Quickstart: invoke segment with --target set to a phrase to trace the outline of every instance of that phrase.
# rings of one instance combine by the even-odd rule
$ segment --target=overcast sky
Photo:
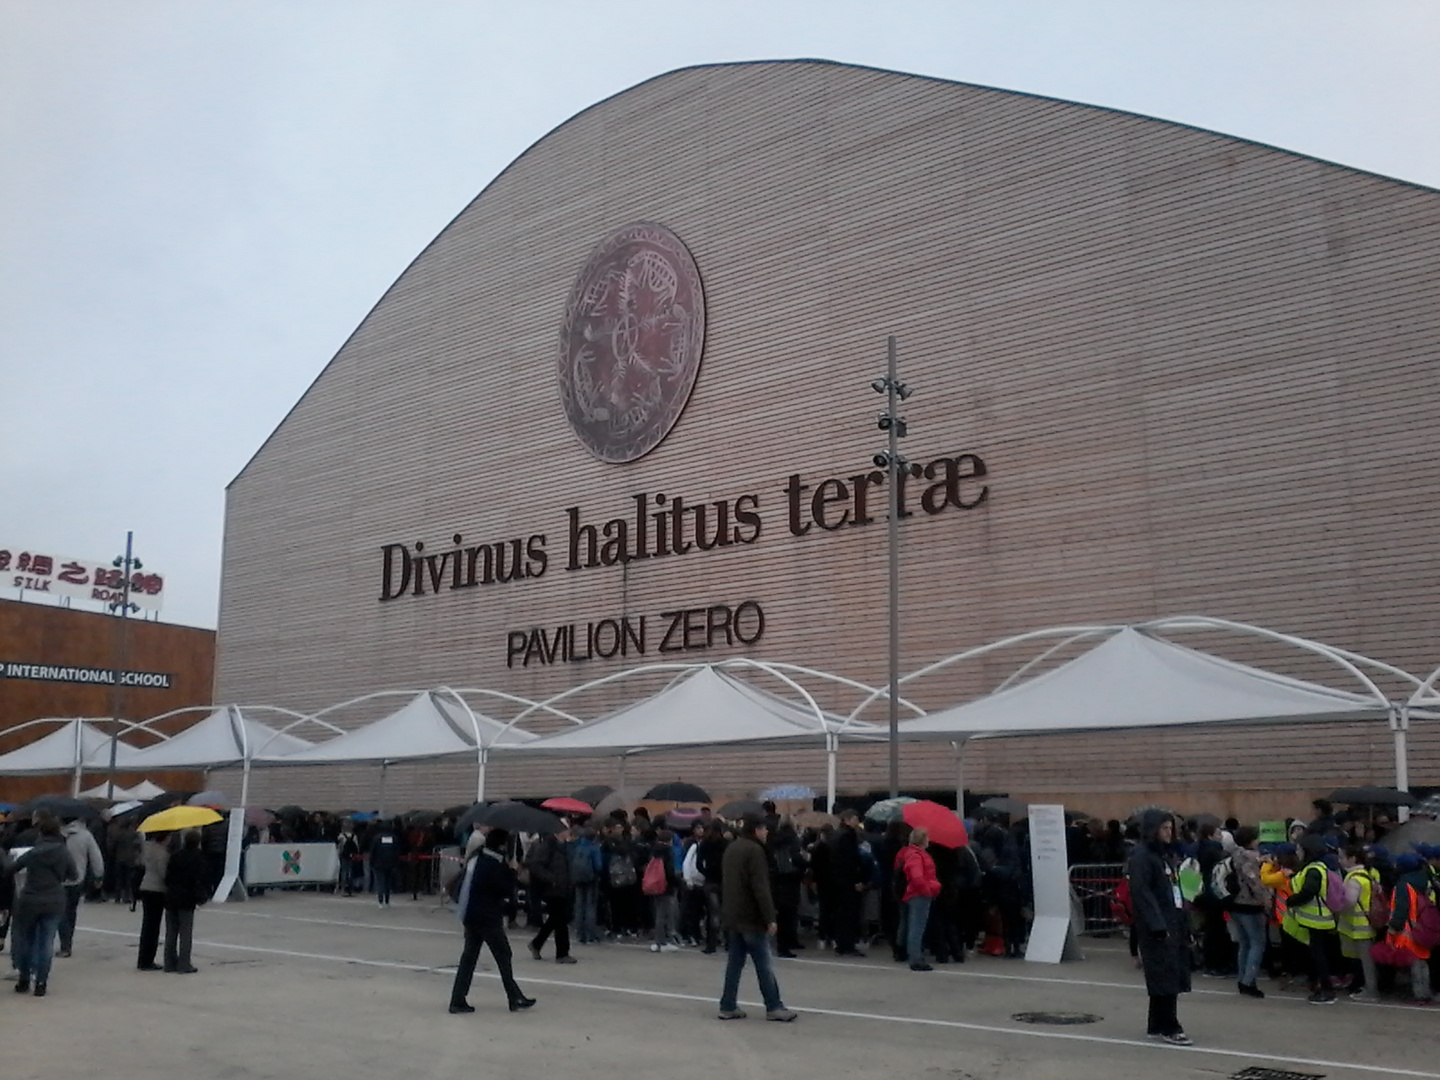
[[[820,57],[1041,94],[1186,122],[1440,189],[1440,1],[1266,0],[758,2],[442,2],[438,0],[0,0],[0,545],[108,561],[134,528],[140,557],[167,578],[165,620],[214,627],[218,601],[224,488],[405,266],[503,167],[555,126],[605,96],[678,66],[745,59]]]

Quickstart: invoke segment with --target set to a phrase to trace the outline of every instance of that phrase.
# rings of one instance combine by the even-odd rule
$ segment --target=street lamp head
[[[897,382],[895,390],[897,397],[902,401],[908,399],[914,391],[902,382]]]
[[[882,394],[887,393],[889,387],[887,379],[882,377],[874,380],[870,384],[873,390]]]

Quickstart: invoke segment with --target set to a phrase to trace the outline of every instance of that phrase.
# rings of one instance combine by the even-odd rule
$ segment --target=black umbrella
[[[484,812],[492,804],[485,802],[476,802],[460,814],[457,819],[455,829],[459,832],[472,828],[478,823]]]
[[[479,817],[477,824],[489,827],[504,828],[513,832],[554,834],[565,828],[564,823],[553,814],[518,802],[501,802],[488,807]]]
[[[470,808],[470,804],[462,804],[450,807],[441,811],[441,816],[457,819],[465,813]]]
[[[1359,786],[1338,789],[1330,794],[1327,798],[1329,802],[1351,805],[1360,805],[1383,806],[1387,805],[1408,806],[1417,804],[1420,800],[1408,792],[1392,788],[1373,786]]]
[[[308,811],[301,807],[296,805],[285,805],[274,811],[277,817],[284,818],[304,817],[308,816]]]
[[[765,810],[762,804],[754,800],[742,799],[729,802],[718,808],[715,812],[719,817],[729,820],[739,819],[748,813],[759,815],[763,815]]]
[[[73,818],[89,820],[101,817],[99,809],[88,802],[67,796],[49,795],[35,798],[26,803],[15,811],[15,818],[33,818],[37,811],[46,810],[60,819]]]
[[[1028,804],[1006,796],[997,796],[984,800],[980,805],[981,809],[1013,817],[1022,818],[1028,816]]]
[[[695,785],[677,781],[659,784],[646,792],[645,798],[661,801],[710,803],[712,797],[703,789]]]
[[[410,811],[404,815],[404,822],[409,825],[427,825],[435,823],[441,815],[439,811],[418,809]]]
[[[611,794],[615,789],[608,785],[588,785],[571,793],[570,797],[586,803],[593,807],[598,805],[602,799]]]

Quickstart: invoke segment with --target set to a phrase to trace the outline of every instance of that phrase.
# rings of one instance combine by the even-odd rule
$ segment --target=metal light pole
[[[133,556],[133,531],[128,531],[124,558],[117,557],[111,564],[121,570],[123,575],[121,600],[110,602],[109,607],[113,613],[118,607],[120,619],[117,629],[111,704],[112,718],[112,734],[110,742],[107,778],[107,797],[113,800],[119,735],[121,727],[122,680],[127,666],[128,638],[128,618],[132,608],[139,609],[130,600],[132,572],[142,568],[141,562]]]
[[[892,334],[887,340],[887,376],[871,382],[872,389],[887,396],[887,409],[877,418],[877,426],[888,433],[888,450],[873,457],[875,464],[887,470],[887,486],[889,497],[888,546],[889,578],[888,596],[889,616],[889,676],[888,709],[889,786],[891,798],[900,795],[898,726],[899,672],[899,522],[900,506],[899,489],[902,475],[908,475],[911,465],[898,451],[898,439],[908,434],[906,420],[896,414],[898,403],[908,398],[912,392],[897,376],[897,341]]]

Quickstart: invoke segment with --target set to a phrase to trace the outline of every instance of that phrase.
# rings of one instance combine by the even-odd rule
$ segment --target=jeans
[[[577,885],[575,889],[575,928],[578,939],[581,943],[598,942],[597,913],[599,889],[598,883],[591,882]]]
[[[167,908],[165,914],[164,971],[182,971],[192,967],[190,956],[195,912],[193,908],[183,910]]]
[[[653,941],[658,944],[668,944],[678,936],[678,898],[672,893],[652,897],[653,905]]]
[[[532,941],[531,948],[537,951],[541,950],[552,931],[555,939],[556,958],[559,959],[569,955],[570,945],[568,924],[571,904],[568,897],[547,897],[544,902],[546,911],[545,918],[536,937]]]
[[[52,964],[55,937],[62,918],[62,913],[50,914],[17,914],[14,919],[12,931],[12,948],[15,965],[22,979],[33,977],[36,983],[46,983]]]
[[[732,1011],[738,1008],[737,999],[740,978],[747,956],[753,960],[761,993],[767,1012],[784,1009],[770,951],[768,934],[762,932],[752,933],[730,932],[728,936],[728,954],[722,994],[719,1005],[720,1011]]]
[[[903,919],[905,930],[906,956],[911,965],[923,963],[923,940],[932,902],[932,898],[917,896],[903,903]]]
[[[481,946],[489,947],[508,1000],[515,1002],[525,997],[513,975],[512,950],[502,924],[495,923],[478,927],[466,926],[465,931],[465,944],[457,967],[455,980],[452,988],[451,1005],[464,1005],[470,989]]]
[[[84,883],[65,884],[66,906],[58,928],[59,944],[62,951],[69,952],[72,947],[74,932],[78,917],[78,908],[83,898],[85,887]]]
[[[1231,912],[1231,922],[1239,934],[1238,980],[1241,985],[1254,986],[1258,977],[1267,944],[1267,926],[1266,915],[1262,912]]]
[[[372,872],[376,896],[378,903],[388,905],[391,899],[392,885],[394,870],[387,866],[372,866]]]

